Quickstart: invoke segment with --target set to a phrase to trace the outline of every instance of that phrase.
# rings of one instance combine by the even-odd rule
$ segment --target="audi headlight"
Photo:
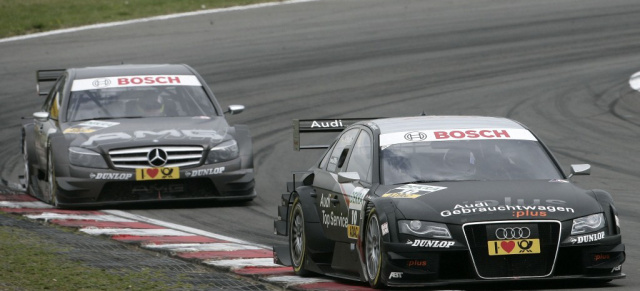
[[[69,147],[69,161],[71,165],[94,168],[101,168],[106,169],[108,167],[103,157],[98,153],[87,149],[76,147]]]
[[[573,220],[572,230],[571,231],[571,235],[574,235],[593,232],[603,228],[605,225],[605,221],[603,213],[595,214],[579,218]]]
[[[451,235],[446,225],[445,224],[415,220],[399,220],[398,222],[399,232],[405,234],[422,237],[428,238],[432,238],[451,239]]]
[[[239,152],[236,140],[229,140],[224,142],[223,142],[216,146],[211,149],[207,157],[207,164],[217,163],[234,159],[238,157]]]

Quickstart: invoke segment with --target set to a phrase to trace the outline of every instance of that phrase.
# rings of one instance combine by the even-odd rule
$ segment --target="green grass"
[[[92,24],[119,21],[175,13],[252,4],[267,2],[274,2],[274,0],[0,0],[0,38]]]
[[[16,227],[0,226],[0,290],[138,290],[169,290],[174,288],[183,289],[189,289],[194,286],[181,283],[179,278],[167,278],[166,274],[147,269],[141,271],[127,270],[120,270],[116,273],[85,265],[67,259],[63,253],[65,250],[61,246],[55,245],[42,236]],[[171,286],[167,286],[167,282],[171,282]]]

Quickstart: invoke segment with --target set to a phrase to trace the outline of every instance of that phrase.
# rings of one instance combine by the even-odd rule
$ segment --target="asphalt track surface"
[[[19,141],[20,118],[38,110],[43,100],[35,94],[34,72],[38,69],[129,63],[187,63],[199,71],[212,87],[222,105],[242,104],[248,107],[245,113],[228,117],[231,123],[248,123],[253,133],[258,197],[249,204],[166,205],[125,210],[132,213],[238,238],[265,245],[284,243],[284,238],[273,235],[272,223],[281,194],[292,170],[303,170],[318,159],[319,151],[297,153],[292,150],[291,120],[295,118],[331,118],[417,115],[424,111],[428,114],[483,115],[510,117],[527,125],[543,139],[567,169],[569,164],[591,163],[593,175],[573,178],[581,187],[606,189],[614,195],[620,215],[624,242],[627,247],[627,261],[622,267],[628,279],[614,281],[604,288],[618,290],[635,290],[640,284],[639,248],[640,166],[640,93],[631,89],[628,83],[629,77],[640,69],[640,4],[637,0],[495,1],[491,0],[411,1],[348,1],[340,0],[303,3],[142,23],[11,42],[0,43],[0,172],[3,183],[15,187],[23,170]],[[593,289],[588,285],[580,285],[579,291]],[[554,284],[553,288],[570,287]]]

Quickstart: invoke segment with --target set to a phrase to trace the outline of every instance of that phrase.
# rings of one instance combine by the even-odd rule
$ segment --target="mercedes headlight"
[[[217,163],[234,159],[238,157],[239,153],[237,142],[234,140],[230,140],[223,142],[216,146],[211,149],[207,157],[207,164]]]
[[[603,213],[600,213],[574,219],[571,231],[571,235],[574,235],[593,232],[602,229],[605,225],[605,219]]]
[[[451,239],[451,235],[446,225],[445,224],[430,222],[415,220],[399,220],[398,223],[400,233],[407,234],[420,237],[430,238]]]
[[[71,165],[83,167],[96,168],[101,168],[106,169],[108,167],[103,157],[98,153],[87,149],[76,147],[69,147],[69,161]]]

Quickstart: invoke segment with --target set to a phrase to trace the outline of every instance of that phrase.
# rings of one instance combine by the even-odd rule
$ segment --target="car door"
[[[319,168],[314,171],[315,176],[313,184],[316,195],[315,205],[318,212],[325,237],[335,241],[344,241],[347,232],[348,218],[348,209],[339,183],[337,174],[346,163],[346,159],[350,150],[354,143],[360,130],[359,128],[352,128],[342,133],[324,158]]]
[[[367,130],[362,130],[359,134],[350,152],[347,163],[339,170],[338,175],[341,173],[349,177],[354,177],[352,173],[357,173],[358,180],[340,183],[341,190],[345,204],[340,206],[344,208],[348,213],[348,220],[347,231],[342,238],[342,241],[357,240],[360,230],[361,221],[366,214],[364,211],[364,199],[370,189],[372,184],[373,146],[372,144],[373,140],[371,135]]]
[[[35,140],[36,144],[35,147],[39,164],[41,169],[45,169],[46,167],[49,136],[58,131],[58,122],[60,107],[60,102],[66,78],[63,75],[52,88],[40,111],[48,113],[48,118],[42,119],[34,118],[35,127]]]

